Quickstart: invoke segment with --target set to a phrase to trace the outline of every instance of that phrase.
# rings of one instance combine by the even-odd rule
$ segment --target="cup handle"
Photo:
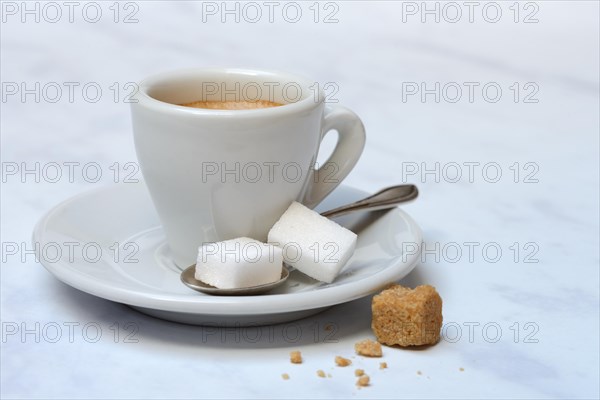
[[[329,130],[334,130],[338,131],[338,141],[333,152],[326,162],[317,169],[312,170],[310,184],[302,202],[306,207],[313,208],[335,189],[350,172],[356,164],[364,148],[366,139],[364,127],[359,117],[352,111],[344,107],[338,106],[331,108],[327,107],[325,111],[321,137],[321,140]]]

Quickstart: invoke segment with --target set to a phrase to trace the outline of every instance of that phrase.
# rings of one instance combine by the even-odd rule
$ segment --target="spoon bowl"
[[[194,290],[211,295],[232,296],[239,296],[263,294],[283,284],[289,276],[290,272],[288,268],[284,265],[281,272],[281,278],[274,282],[250,287],[225,289],[215,287],[207,284],[199,280],[195,279],[195,271],[196,265],[194,264],[185,269],[181,274],[181,281],[187,286]]]

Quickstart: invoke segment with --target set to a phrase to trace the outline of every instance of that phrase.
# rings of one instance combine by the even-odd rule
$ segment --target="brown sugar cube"
[[[383,344],[388,345],[411,346],[431,344],[437,343],[440,338],[440,331],[442,324],[442,299],[432,286],[424,285],[411,289],[395,284],[373,297],[372,304],[372,329],[378,341]]]
[[[360,376],[356,383],[356,385],[361,387],[368,386],[370,381],[370,379],[368,375],[363,375],[361,376]]]
[[[355,372],[355,376],[359,377],[364,375],[364,370],[362,369],[356,369]]]
[[[356,353],[363,356],[372,357],[382,357],[382,352],[381,343],[377,342],[370,339],[366,339],[356,343],[355,348]]]
[[[299,351],[293,351],[291,352],[290,353],[290,359],[291,363],[298,364],[302,363],[302,359],[301,352]]]
[[[340,356],[336,356],[335,358],[335,362],[338,366],[343,367],[345,367],[351,365],[352,361],[348,359]]]

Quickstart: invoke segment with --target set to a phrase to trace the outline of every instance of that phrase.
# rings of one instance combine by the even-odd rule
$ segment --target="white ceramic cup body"
[[[264,241],[270,228],[294,199],[314,208],[349,173],[361,154],[365,141],[364,128],[356,115],[343,107],[325,111],[322,93],[310,89],[314,82],[284,73],[235,69],[193,69],[161,74],[142,81],[131,108],[135,147],[143,176],[162,224],[175,261],[181,268],[195,262],[198,247],[203,243],[245,236]],[[283,106],[251,110],[216,110],[192,108],[178,105],[198,100],[254,100],[258,98],[285,104]],[[314,168],[321,140],[329,129],[337,129],[340,137],[333,154],[319,171]]]

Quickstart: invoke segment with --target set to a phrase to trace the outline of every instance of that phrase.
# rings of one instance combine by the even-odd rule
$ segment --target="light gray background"
[[[254,24],[249,8],[237,24],[232,15],[204,14],[202,2],[138,2],[120,6],[116,24],[113,2],[98,2],[102,15],[98,23],[87,22],[81,13],[86,3],[77,3],[71,24],[66,5],[59,3],[63,18],[51,24],[56,12],[38,3],[40,22],[32,15],[12,14],[4,1],[1,40],[2,227],[1,310],[2,314],[1,393],[4,398],[33,398],[346,397],[499,398],[598,397],[598,270],[599,3],[592,1],[518,3],[519,22],[515,22],[514,2],[479,2],[469,23],[468,7],[458,1],[463,17],[454,24],[455,10],[443,3],[427,2],[427,8],[440,7],[440,22],[433,15],[409,14],[422,2],[321,2],[316,23],[313,2],[302,2],[300,22],[290,23],[295,13],[281,14],[285,3],[278,3],[271,23],[261,1],[262,19]],[[430,252],[403,283],[436,285],[444,300],[445,339],[424,351],[384,349],[389,369],[380,372],[377,360],[355,358],[352,369],[333,368],[334,355],[352,355],[354,342],[370,335],[369,298],[332,308],[321,315],[288,326],[267,328],[257,345],[247,339],[257,332],[217,331],[165,322],[141,315],[125,306],[92,297],[56,281],[27,251],[34,223],[56,203],[90,188],[113,184],[111,164],[135,161],[125,86],[155,72],[195,66],[227,66],[278,69],[305,75],[338,91],[333,98],[356,111],[365,123],[368,139],[363,157],[345,183],[368,191],[403,182],[418,183],[422,197],[404,208],[421,225]],[[20,171],[53,162],[99,163],[104,174],[98,183],[88,183],[76,168],[73,182],[69,182],[67,168],[57,183]],[[436,83],[464,88],[462,97],[453,103],[454,92],[443,92],[438,103],[432,95],[402,97],[413,83],[434,89]],[[363,368],[371,375],[372,386],[356,390],[353,367]],[[12,84],[34,88],[40,82],[39,98],[7,94]],[[102,95],[96,103],[87,100],[80,90],[87,82],[101,87]],[[92,344],[81,328],[88,322],[101,327],[102,338]],[[480,88],[490,83],[503,90],[497,103],[483,96]],[[302,349],[306,360],[300,367],[288,364],[288,351]],[[63,98],[52,104],[53,92],[42,92],[47,84],[64,87]],[[496,263],[481,250],[486,244],[503,250]],[[61,336],[54,344],[43,331],[59,324]],[[324,341],[326,323],[336,324],[333,344]],[[301,340],[292,344],[285,337],[301,327]],[[471,103],[464,82],[478,84]],[[72,103],[69,99],[66,82],[77,82]],[[124,338],[133,326],[139,328],[131,344]],[[134,11],[137,23],[123,23],[124,15]],[[336,23],[323,23],[324,16],[334,10]],[[441,176],[421,173],[438,164]],[[332,379],[317,378],[316,369],[332,373]],[[477,163],[471,180],[465,163]],[[468,254],[468,242],[477,242],[472,259]],[[516,104],[511,86],[516,82],[520,90]],[[497,7],[503,12],[498,22],[492,23]],[[461,166],[462,177],[455,182],[456,165]],[[17,254],[6,251],[13,243],[19,246]],[[75,324],[73,339],[69,340],[69,323]],[[326,138],[325,149],[332,149],[333,138]],[[16,165],[20,170],[16,175],[6,175]],[[280,377],[285,371],[292,376],[288,382]],[[121,88],[115,101],[114,82]],[[523,23],[529,14],[537,22]],[[492,183],[498,169],[503,175]],[[18,334],[7,335],[16,325]],[[494,341],[497,326],[502,334]]]

